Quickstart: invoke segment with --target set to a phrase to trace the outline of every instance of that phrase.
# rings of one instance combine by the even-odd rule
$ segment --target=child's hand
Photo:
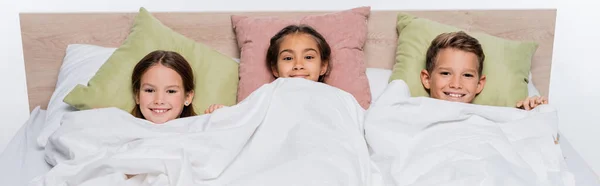
[[[224,105],[218,104],[213,104],[208,107],[210,108],[207,108],[204,112],[204,114],[210,114],[216,110],[224,107]]]
[[[518,108],[526,110],[530,110],[533,109],[539,105],[546,104],[548,103],[547,99],[544,97],[536,96],[532,96],[534,97],[529,97],[524,100],[518,102],[516,106]]]

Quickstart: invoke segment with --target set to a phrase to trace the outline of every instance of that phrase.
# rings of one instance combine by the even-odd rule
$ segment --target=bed
[[[43,160],[43,150],[35,145],[36,137],[44,124],[45,112],[56,85],[60,68],[68,45],[73,44],[87,44],[108,47],[118,47],[127,36],[135,13],[60,13],[56,14],[38,13],[25,13],[20,15],[29,102],[29,107],[32,112],[31,117],[14,138],[0,158],[1,165],[10,162],[10,166],[3,166],[0,172],[10,183],[21,184],[35,176],[46,171],[50,168]],[[532,81],[529,88],[537,90],[532,94],[548,95],[548,89],[552,56],[556,10],[449,10],[447,11],[405,11],[412,14],[471,31],[483,32],[506,39],[525,40],[532,40],[539,43],[539,47],[535,53],[532,63],[531,71]],[[291,17],[321,13],[322,12],[161,12],[153,14],[167,26],[192,39],[204,43],[233,58],[239,58],[239,51],[230,18],[231,14],[242,15]],[[373,99],[377,98],[385,88],[394,62],[397,34],[394,23],[398,11],[378,11],[374,10],[369,17],[368,28],[368,37],[364,50],[366,54],[367,72]],[[597,178],[571,146],[565,136],[561,136],[560,141],[568,166],[575,175],[578,185],[600,185]]]

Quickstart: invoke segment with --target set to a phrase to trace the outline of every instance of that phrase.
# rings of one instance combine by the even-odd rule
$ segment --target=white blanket
[[[75,112],[64,116],[61,127],[50,137],[46,150],[46,160],[55,167],[45,175],[33,180],[29,185],[77,185],[81,186],[96,185],[258,185],[341,185],[348,186],[370,185],[372,166],[363,133],[363,117],[365,112],[350,94],[331,86],[302,79],[280,79],[263,86],[238,105],[218,110],[212,114],[173,120],[162,125],[152,124],[115,108],[99,109]],[[126,175],[138,175],[127,180]]]
[[[403,186],[440,185],[465,185],[490,186],[494,185],[529,186],[574,185],[573,176],[568,171],[559,145],[555,144],[558,123],[556,110],[548,105],[540,106],[530,112],[512,108],[485,106],[452,102],[423,97],[412,98],[404,81],[397,80],[390,83],[385,91],[365,114],[365,137],[372,152],[372,159],[380,169],[385,185]]]

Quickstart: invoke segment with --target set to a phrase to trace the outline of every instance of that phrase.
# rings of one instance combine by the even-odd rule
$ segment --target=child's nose
[[[164,104],[163,97],[164,97],[163,93],[159,93],[155,94],[154,100],[154,104],[161,105],[159,104]]]
[[[161,105],[165,103],[161,100],[163,99],[156,99],[154,102],[154,104],[159,105]]]
[[[302,60],[298,60],[294,63],[293,70],[299,70],[304,69],[303,62]]]
[[[453,76],[451,79],[449,84],[451,88],[462,88],[461,86],[460,77],[456,76]]]

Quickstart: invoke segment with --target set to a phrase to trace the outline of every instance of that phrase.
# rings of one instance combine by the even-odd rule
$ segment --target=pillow
[[[332,50],[330,65],[331,69],[330,74],[325,77],[324,82],[332,86],[339,88],[352,94],[359,103],[365,109],[369,107],[371,99],[368,81],[365,74],[366,66],[363,48],[367,38],[367,20],[370,13],[370,7],[361,7],[348,10],[332,13],[317,15],[312,15],[290,19],[285,19],[274,17],[251,17],[236,15],[231,17],[241,55],[239,74],[238,102],[242,101],[252,92],[264,84],[272,82],[274,79],[270,69],[266,63],[266,52],[269,46],[270,38],[283,28],[291,24],[305,24],[310,26],[322,34],[330,46]]]
[[[192,102],[197,113],[212,104],[232,105],[236,103],[236,94],[238,82],[238,64],[232,59],[203,44],[191,40],[167,27],[141,7],[139,13],[135,18],[131,31],[124,42],[114,53],[89,82],[88,86],[78,85],[67,95],[64,101],[78,109],[82,110],[96,108],[116,107],[129,112],[135,107],[134,97],[131,88],[131,76],[134,66],[147,54],[155,50],[168,50],[178,52],[189,62],[194,72],[195,82],[195,96]]]
[[[366,74],[369,82],[371,95],[372,99],[372,102],[376,102],[377,98],[383,93],[386,88],[388,84],[388,81],[391,75],[392,71],[393,70],[378,68],[366,68]]]
[[[515,106],[518,101],[524,99],[528,94],[527,90],[528,78],[532,58],[539,44],[532,42],[511,41],[482,33],[466,32],[470,35],[478,39],[482,45],[486,58],[484,64],[483,74],[487,75],[487,81],[483,90],[475,99],[473,103],[482,105],[501,106]],[[389,80],[390,82],[396,79],[402,79],[409,85],[412,96],[429,96],[425,89],[422,85],[420,79],[420,71],[425,68],[425,60],[426,52],[432,40],[438,35],[445,32],[459,31],[461,29],[429,20],[412,16],[408,14],[399,13],[397,20],[397,30],[399,34],[395,63],[392,76]]]
[[[534,85],[532,79],[532,75],[530,71],[528,78],[529,79],[527,87],[528,87],[528,96],[531,97],[535,96],[539,96],[541,95],[538,90]]]
[[[369,82],[371,93],[371,97],[373,98],[373,102],[376,102],[377,98],[384,92],[388,84],[388,82],[392,73],[392,70],[379,68],[367,68],[366,70],[366,74]],[[532,82],[533,81],[529,81],[527,86],[528,88],[528,93],[529,97],[536,96],[540,96],[540,94],[538,90]],[[529,73],[529,79],[531,79],[532,75],[533,74]]]
[[[113,53],[117,48],[107,48],[99,46],[82,44],[72,44],[67,46],[65,56],[59,71],[58,77],[55,89],[48,104],[45,116],[45,124],[38,137],[37,138],[37,142],[40,147],[45,147],[48,138],[55,130],[59,128],[62,117],[65,113],[76,111],[76,109],[63,102],[63,100],[70,91],[78,84],[86,84]]]

